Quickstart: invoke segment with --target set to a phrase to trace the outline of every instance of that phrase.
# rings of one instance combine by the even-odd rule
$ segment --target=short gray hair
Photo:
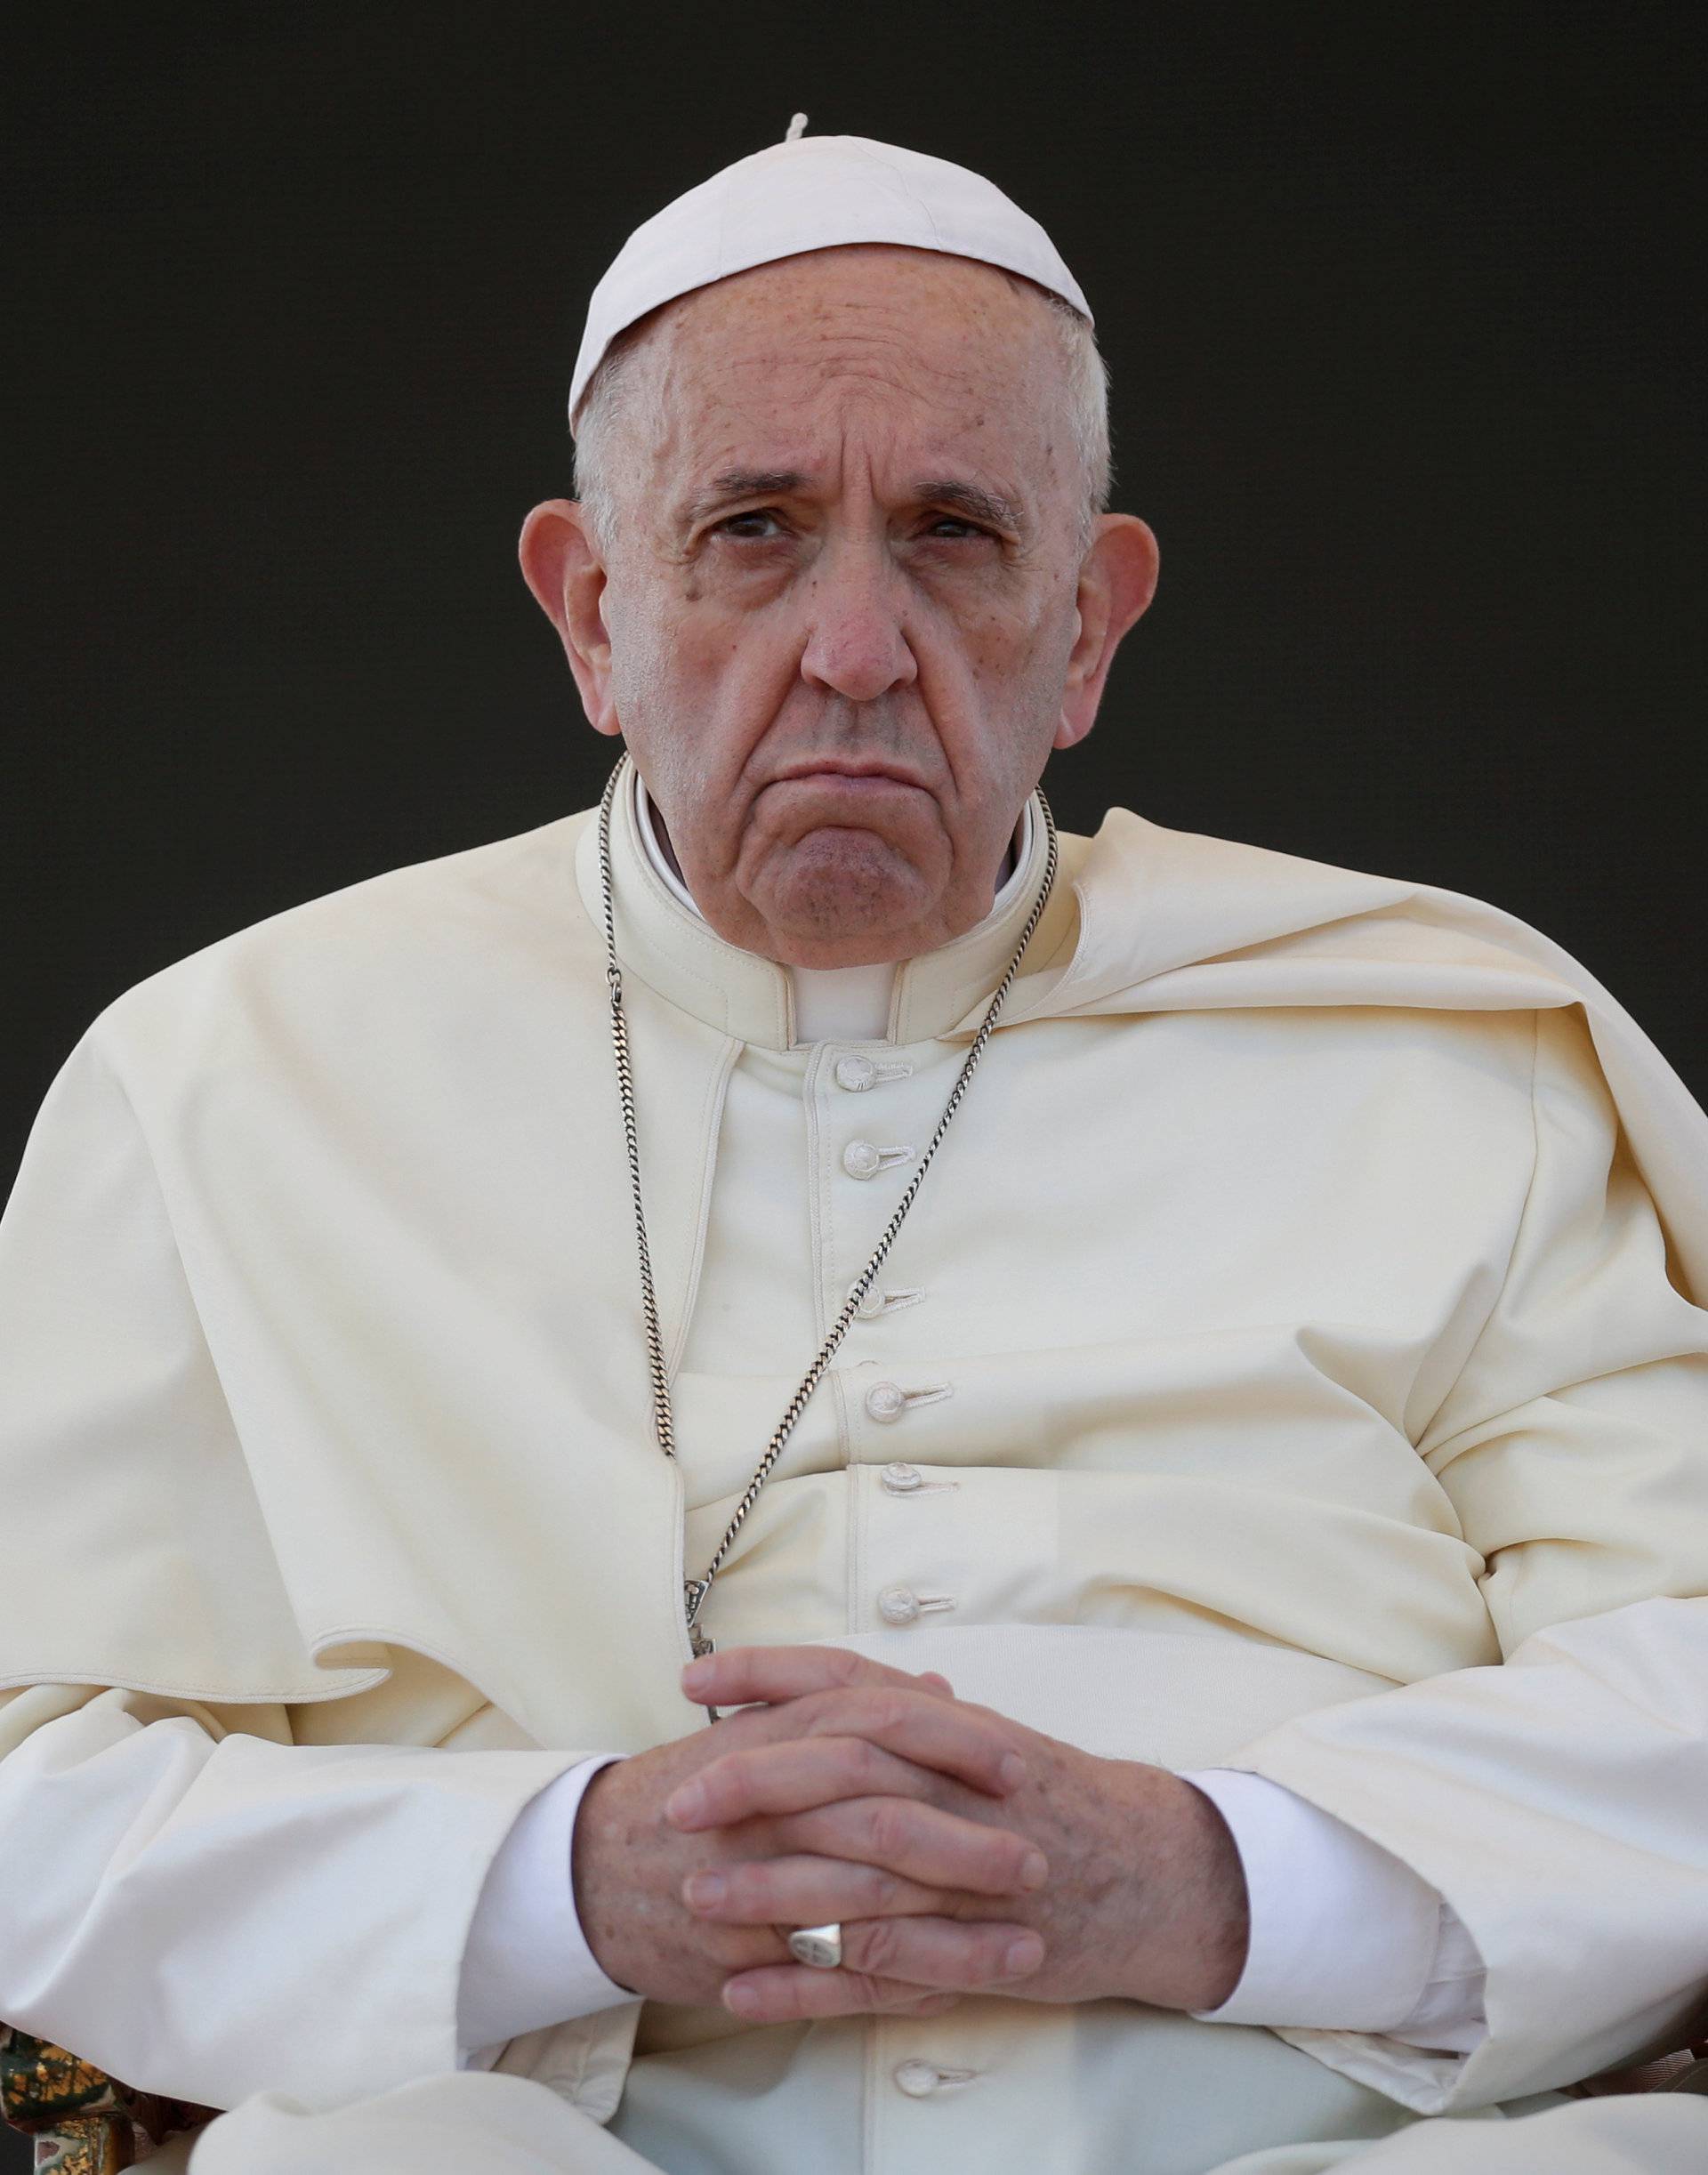
[[[1062,297],[1043,290],[1060,340],[1068,384],[1070,420],[1085,493],[1079,532],[1082,549],[1089,543],[1093,522],[1108,508],[1113,478],[1108,407],[1108,374],[1092,323]]]
[[[607,350],[584,393],[574,433],[576,491],[597,546],[608,554],[616,540],[616,498],[611,455],[613,444],[634,403],[634,359],[651,315],[620,332]],[[1108,504],[1112,477],[1108,407],[1108,374],[1090,321],[1063,298],[1015,275],[1008,275],[1015,285],[1028,288],[1048,303],[1060,342],[1068,392],[1070,423],[1084,492],[1080,526],[1081,549],[1089,543],[1093,523]]]

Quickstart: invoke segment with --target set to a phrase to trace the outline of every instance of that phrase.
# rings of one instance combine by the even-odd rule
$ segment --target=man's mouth
[[[922,780],[901,766],[853,759],[826,758],[808,760],[787,767],[771,783],[808,782],[834,790],[846,790],[856,793],[900,788],[926,791]]]

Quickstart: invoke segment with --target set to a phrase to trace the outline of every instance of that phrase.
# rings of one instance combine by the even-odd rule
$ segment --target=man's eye
[[[936,517],[930,524],[928,534],[951,541],[988,537],[992,532],[977,524],[957,517]]]
[[[717,532],[745,540],[768,540],[778,532],[777,516],[770,510],[757,509],[742,512],[725,518],[715,525]]]

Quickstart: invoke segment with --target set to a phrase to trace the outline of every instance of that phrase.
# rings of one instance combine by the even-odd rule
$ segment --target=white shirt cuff
[[[1213,2010],[1192,2012],[1201,2021],[1382,2033],[1416,2045],[1468,2053],[1486,2034],[1483,1963],[1470,1936],[1437,1890],[1390,1852],[1286,1788],[1244,1770],[1214,1768],[1181,1776],[1214,1802],[1233,1835],[1245,1877],[1250,1909],[1250,1945],[1243,1974],[1228,2000]]]
[[[463,2068],[489,2068],[511,2037],[638,1998],[600,1970],[582,1931],[573,1899],[572,1854],[575,1821],[586,1787],[594,1775],[622,1754],[595,1757],[566,1770],[529,1800],[512,1825],[488,1869],[465,1945],[458,1985],[458,2038]]]

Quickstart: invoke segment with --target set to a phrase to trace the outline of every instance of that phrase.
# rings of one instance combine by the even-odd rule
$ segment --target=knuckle
[[[906,1719],[907,1696],[885,1686],[874,1686],[860,1693],[858,1703],[860,1722],[865,1728],[882,1733],[893,1730],[900,1727]]]
[[[745,1771],[740,1752],[723,1753],[699,1768],[697,1779],[706,1794],[708,1803],[722,1803]]]
[[[874,1869],[869,1879],[869,1905],[874,1914],[889,1915],[899,1911],[905,1899],[906,1887],[900,1876],[883,1869]]]
[[[889,1772],[888,1763],[882,1752],[865,1737],[850,1737],[846,1742],[845,1762],[848,1777],[850,1781],[864,1786],[874,1785],[886,1777]]]
[[[866,1818],[867,1832],[870,1847],[882,1857],[888,1858],[905,1848],[911,1825],[909,1809],[900,1800],[881,1798],[872,1801]]]
[[[1011,1887],[1019,1887],[1022,1873],[1034,1847],[1026,1836],[1009,1833],[1004,1835],[1004,1850],[1003,1859],[1003,1877]]]
[[[801,1734],[810,1736],[828,1734],[842,1728],[840,1718],[846,1711],[846,1695],[838,1689],[804,1694],[791,1704],[793,1717]]]
[[[1006,1883],[1017,1879],[1029,1849],[1025,1840],[1004,1828],[982,1828],[971,1847],[973,1855],[988,1877],[996,1881]]]
[[[858,1940],[859,1968],[862,1974],[894,1975],[901,1945],[898,1921],[891,1920],[880,1920],[861,1925]]]

